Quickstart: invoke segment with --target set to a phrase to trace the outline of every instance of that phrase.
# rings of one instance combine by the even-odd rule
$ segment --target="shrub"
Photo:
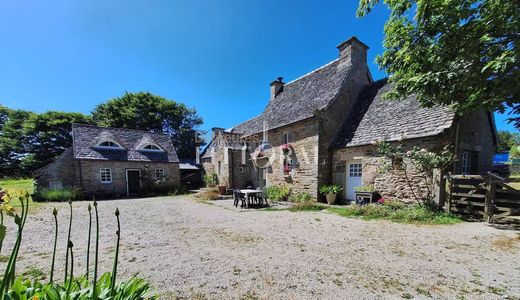
[[[219,198],[219,194],[218,191],[212,190],[208,191],[204,191],[197,194],[196,197],[202,200],[207,201],[212,200],[216,200]]]
[[[287,201],[290,195],[291,191],[290,187],[289,186],[284,184],[285,185],[273,185],[266,188],[266,196],[273,201]]]
[[[212,172],[210,173],[205,174],[203,178],[205,183],[208,187],[213,187],[217,186],[219,182],[218,177],[219,176],[215,173]]]
[[[404,202],[397,200],[384,200],[382,203],[383,206],[387,207],[392,210],[398,210],[402,209],[406,207],[406,205]]]
[[[289,201],[292,202],[299,203],[303,203],[312,201],[312,198],[310,194],[305,192],[301,192],[303,193],[294,194],[289,197]]]
[[[188,191],[186,187],[182,185],[169,184],[163,181],[153,181],[149,186],[142,189],[141,194],[142,196],[149,197],[176,195],[186,194]]]
[[[70,188],[43,188],[38,190],[34,196],[34,200],[39,201],[61,201],[76,200],[80,200],[84,197],[80,189]]]

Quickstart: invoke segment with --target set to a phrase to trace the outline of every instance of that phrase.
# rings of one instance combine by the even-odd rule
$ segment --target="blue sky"
[[[237,0],[171,1],[151,0],[147,1],[125,0],[95,1],[91,0],[61,1],[35,1],[27,2],[9,0],[0,2],[0,103],[9,107],[42,112],[49,110],[75,111],[89,113],[96,105],[126,92],[148,91],[196,108],[205,121],[202,130],[217,126],[226,128],[261,113],[268,100],[269,82],[282,75],[288,82],[338,57],[336,45],[353,35],[370,46],[368,59],[374,79],[385,77],[374,62],[375,56],[382,52],[383,26],[388,13],[384,7],[379,7],[366,17],[358,20],[355,15],[357,1],[311,1]],[[505,122],[506,116],[497,115],[498,129],[515,130]]]

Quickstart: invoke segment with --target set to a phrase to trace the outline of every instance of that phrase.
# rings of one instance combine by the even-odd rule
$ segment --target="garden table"
[[[244,194],[246,199],[246,208],[249,208],[250,200],[251,195],[256,194],[262,194],[263,192],[262,190],[258,189],[244,189],[239,191]]]

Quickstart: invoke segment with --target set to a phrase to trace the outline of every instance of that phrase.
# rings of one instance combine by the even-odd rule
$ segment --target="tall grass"
[[[61,188],[59,189],[43,188],[39,189],[35,195],[35,199],[38,201],[49,201],[56,202],[60,201],[77,200],[81,200],[82,196],[81,190],[72,188]]]

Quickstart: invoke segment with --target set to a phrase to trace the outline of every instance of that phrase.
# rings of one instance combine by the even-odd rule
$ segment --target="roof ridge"
[[[72,127],[77,126],[89,127],[103,129],[114,129],[132,131],[141,132],[145,133],[161,135],[170,136],[169,134],[162,132],[146,131],[148,130],[137,129],[121,127],[104,126],[100,126],[91,124],[84,124],[76,123],[72,123]]]
[[[285,85],[288,85],[293,83],[316,72],[319,71],[336,62],[340,59],[338,58],[334,60],[329,62],[324,65],[320,66],[320,67],[309,72],[286,83]]]

